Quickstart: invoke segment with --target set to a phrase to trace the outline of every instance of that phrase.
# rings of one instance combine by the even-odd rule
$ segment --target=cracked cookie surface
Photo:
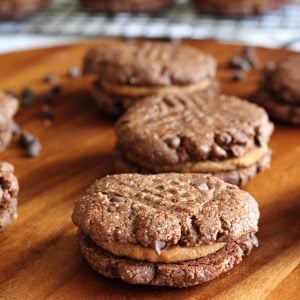
[[[73,214],[73,221],[83,233],[90,236],[95,243],[110,242],[137,244],[154,248],[157,242],[164,243],[165,247],[176,245],[189,247],[193,246],[240,239],[241,236],[256,233],[259,215],[258,205],[251,195],[230,184],[210,175],[168,173],[170,174],[147,175],[127,174],[108,176],[98,181],[90,187],[85,196],[77,201]]]

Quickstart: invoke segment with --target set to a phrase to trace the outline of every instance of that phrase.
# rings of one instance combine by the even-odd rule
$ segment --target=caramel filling
[[[207,79],[200,82],[194,84],[183,86],[156,86],[152,87],[142,86],[136,86],[122,85],[114,84],[107,82],[101,82],[102,87],[105,92],[109,93],[124,96],[135,97],[142,96],[146,96],[156,94],[163,95],[171,93],[186,92],[192,92],[206,89],[211,83],[211,80]]]
[[[145,247],[140,245],[132,244],[121,244],[115,243],[101,242],[100,244],[98,243],[100,247],[113,254],[120,257],[126,257],[137,260],[142,261],[146,261],[154,263],[160,262],[165,263],[172,263],[197,259],[208,255],[214,253],[224,247],[226,243],[216,243],[208,245],[204,245],[193,247],[181,247],[175,245],[169,248],[161,250],[158,254],[154,249]]]
[[[142,161],[137,160],[134,156],[128,155],[128,159],[138,165],[157,172],[176,172],[189,173],[187,172],[196,173],[215,173],[227,171],[231,171],[243,168],[247,168],[252,166],[263,158],[269,151],[267,144],[250,152],[240,157],[226,160],[222,161],[210,161],[196,162],[194,163],[190,162],[181,164],[167,165],[161,166]]]

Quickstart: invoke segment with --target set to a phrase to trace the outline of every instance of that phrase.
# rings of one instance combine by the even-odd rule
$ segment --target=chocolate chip
[[[209,189],[208,185],[205,183],[192,183],[191,185],[195,188],[201,191],[208,191]]]
[[[27,147],[35,140],[35,137],[27,132],[22,132],[20,136],[20,138],[19,142],[21,146],[26,148]]]
[[[63,91],[63,87],[60,85],[56,85],[51,89],[50,93],[51,92],[53,96],[55,96],[59,94]]]
[[[42,148],[40,143],[38,139],[34,139],[32,143],[30,143],[26,149],[25,154],[29,157],[35,157],[39,156]]]
[[[31,106],[34,102],[35,101],[35,97],[33,92],[32,89],[27,87],[28,88],[24,88],[21,92],[21,96],[23,105],[27,107]]]
[[[211,155],[214,157],[223,158],[227,157],[227,153],[223,148],[216,144],[213,144],[211,148]]]
[[[234,81],[238,82],[243,80],[245,76],[244,73],[243,73],[240,71],[235,71],[237,72],[233,72],[231,76],[232,81]]]
[[[220,145],[221,146],[230,145],[232,141],[232,139],[231,135],[225,132],[220,132],[222,133],[219,133],[215,135],[215,139],[216,143]]]
[[[71,67],[68,71],[68,73],[69,77],[74,78],[80,78],[81,76],[81,71],[78,67],[74,66],[75,67]]]
[[[166,247],[166,242],[162,241],[155,240],[153,243],[153,248],[158,255],[160,255],[162,249]]]
[[[42,81],[43,79],[43,82],[51,84],[54,84],[58,82],[58,80],[57,76],[56,76],[52,74],[47,74],[43,77]]]
[[[118,196],[112,196],[110,200],[112,202],[122,202],[126,199],[124,197]]]
[[[19,125],[15,122],[13,122],[11,129],[14,136],[19,136],[21,134],[21,130]]]
[[[177,149],[180,145],[181,141],[179,137],[177,136],[173,136],[175,137],[170,137],[165,140],[165,141],[170,148]]]
[[[242,144],[246,144],[248,140],[248,136],[244,133],[241,131],[237,131],[239,130],[232,132],[232,137],[233,137],[235,142]]]
[[[42,107],[42,111],[41,116],[43,120],[53,120],[54,116],[53,110],[47,105],[45,105]]]

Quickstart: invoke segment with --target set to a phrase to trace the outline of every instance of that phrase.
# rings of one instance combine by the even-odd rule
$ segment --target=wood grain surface
[[[260,247],[230,272],[211,282],[197,287],[183,289],[131,286],[118,280],[112,280],[99,276],[90,269],[76,247],[75,228],[71,221],[71,214],[74,202],[96,178],[112,173],[113,157],[112,152],[115,141],[113,121],[100,116],[90,99],[88,91],[91,78],[71,79],[66,75],[68,68],[74,65],[80,65],[83,54],[95,41],[83,44],[9,54],[0,56],[0,89],[11,89],[17,92],[29,85],[38,94],[44,94],[50,87],[40,79],[47,73],[58,74],[64,87],[62,95],[56,99],[52,106],[56,115],[52,126],[46,126],[39,116],[44,102],[40,101],[28,108],[22,108],[16,118],[24,129],[38,136],[43,144],[43,154],[37,159],[27,159],[15,141],[6,152],[0,154],[0,159],[13,163],[20,181],[21,189],[19,201],[19,217],[0,237],[0,299],[202,299],[210,299],[214,297],[221,299],[299,299],[300,295],[299,277],[300,245],[300,129],[278,125],[271,141],[271,147],[274,152],[272,167],[259,175],[245,187],[259,202],[261,211],[260,230],[259,235]],[[239,54],[242,47],[217,43],[212,41],[194,42],[184,41],[199,47],[215,56],[219,62],[219,75],[224,93],[247,97],[256,88],[263,67],[270,61],[275,61],[292,55],[290,51],[282,50],[258,49],[260,68],[247,74],[246,80],[239,82],[232,82],[230,72],[226,66],[229,58],[234,54]],[[105,40],[97,43],[107,43],[115,41]]]

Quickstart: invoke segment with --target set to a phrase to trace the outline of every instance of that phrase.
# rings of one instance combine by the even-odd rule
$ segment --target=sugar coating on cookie
[[[178,286],[180,287],[193,285],[210,280],[231,268],[243,258],[257,243],[255,235],[258,229],[259,212],[257,203],[252,196],[236,187],[210,175],[168,173],[170,174],[148,175],[128,174],[108,176],[96,182],[81,199],[76,202],[73,214],[73,222],[80,228],[79,243],[81,250],[93,268],[102,274],[109,277],[120,277],[128,283]],[[176,272],[182,268],[195,276],[187,279],[184,273]],[[147,269],[158,272],[159,276],[149,276]],[[131,277],[129,272],[140,272],[139,278]],[[209,277],[202,275],[211,268],[212,272]],[[128,269],[127,275],[121,274],[124,267]],[[168,269],[174,272],[168,280]],[[217,265],[217,261],[223,261],[223,265]]]

